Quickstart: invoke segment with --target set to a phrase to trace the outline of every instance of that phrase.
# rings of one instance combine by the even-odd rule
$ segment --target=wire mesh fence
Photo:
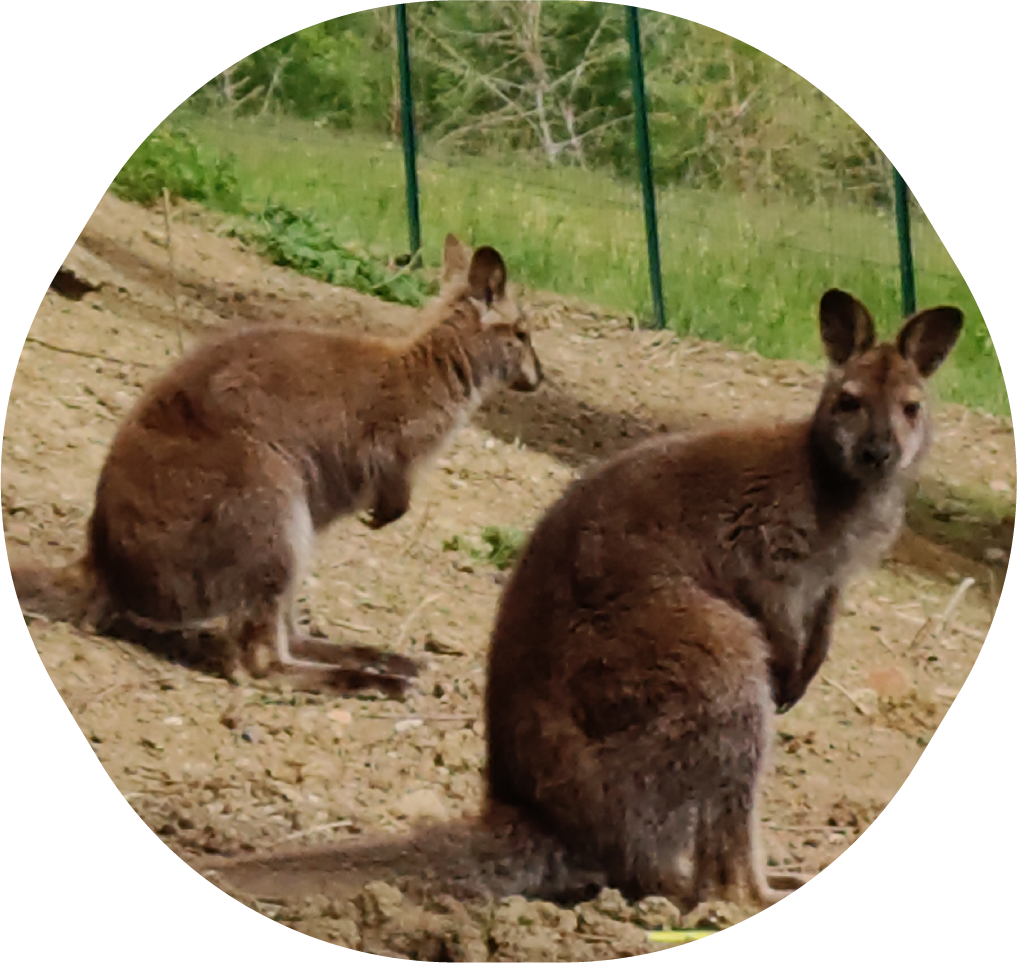
[[[819,360],[814,308],[823,289],[839,285],[860,297],[886,325],[915,306],[956,302],[970,319],[953,365],[939,377],[944,395],[1005,414],[1008,404],[989,336],[976,304],[946,250],[888,161],[856,125],[802,78],[746,45],[667,15],[600,3],[504,2],[397,5],[319,25],[262,49],[212,82],[203,95],[219,112],[196,110],[192,127],[208,144],[234,154],[246,196],[311,209],[339,237],[404,264],[415,253],[426,267],[437,265],[446,231],[475,243],[496,243],[514,276],[528,286],[576,297],[650,325],[663,323],[680,335],[716,340],[769,356]],[[898,230],[902,210],[910,214],[905,245]]]

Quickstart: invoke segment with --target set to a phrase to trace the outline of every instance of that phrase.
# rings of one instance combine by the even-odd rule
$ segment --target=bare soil
[[[602,457],[650,433],[745,418],[795,417],[809,412],[822,372],[655,332],[632,331],[630,321],[547,294],[526,298],[549,384],[535,396],[502,395],[484,409],[419,485],[410,514],[380,533],[343,521],[323,536],[303,601],[313,623],[332,637],[371,643],[430,661],[418,688],[401,704],[370,693],[329,699],[265,687],[240,687],[164,660],[128,643],[87,635],[69,625],[28,618],[35,647],[90,746],[140,817],[184,860],[196,866],[210,855],[310,850],[364,835],[404,833],[416,822],[475,814],[482,801],[484,663],[487,640],[504,572],[450,544],[455,536],[475,543],[487,525],[529,529],[572,478]],[[890,560],[852,586],[837,625],[831,657],[800,705],[778,721],[774,760],[763,803],[764,843],[771,866],[819,872],[855,841],[902,785],[968,674],[989,626],[1009,559],[1017,478],[1012,423],[954,405],[937,409],[938,441],[910,510],[909,529]],[[6,541],[10,559],[62,564],[80,554],[97,471],[120,418],[150,378],[211,327],[276,320],[385,334],[411,330],[416,312],[316,282],[269,264],[209,227],[209,219],[188,207],[176,210],[169,250],[162,216],[106,197],[64,263],[79,281],[47,292],[22,353],[3,430],[2,493]],[[613,891],[571,909],[519,898],[469,905],[439,894],[420,906],[381,880],[349,899],[324,892],[281,901],[235,891],[233,895],[274,919],[322,939],[381,955],[430,960],[606,960],[651,951],[646,929],[737,922],[737,908],[710,905],[684,919],[663,899],[630,905]],[[955,599],[963,578],[974,582]]]

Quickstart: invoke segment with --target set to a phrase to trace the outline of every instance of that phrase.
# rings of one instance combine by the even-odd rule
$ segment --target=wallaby
[[[893,342],[879,344],[869,310],[847,293],[830,289],[820,300],[820,333],[831,366],[815,414],[804,422],[716,431],[697,437],[662,437],[640,444],[575,484],[539,524],[503,595],[491,646],[487,690],[488,776],[490,799],[515,807],[561,839],[574,858],[604,867],[612,884],[631,894],[658,893],[681,905],[716,898],[763,907],[785,894],[765,880],[758,860],[756,810],[774,706],[784,712],[801,698],[827,654],[838,597],[851,572],[875,562],[892,544],[904,520],[905,495],[932,440],[922,385],[950,352],[960,332],[963,314],[952,306],[930,309],[908,319]]]
[[[612,885],[630,896],[664,895],[681,908],[718,898],[758,910],[802,883],[801,877],[765,877],[758,858],[756,810],[775,706],[784,711],[799,700],[827,654],[838,596],[852,570],[875,561],[891,544],[902,523],[905,495],[932,438],[922,385],[952,349],[961,329],[962,313],[951,306],[924,311],[906,322],[893,343],[877,344],[872,318],[861,302],[833,289],[820,299],[820,331],[831,366],[817,408],[807,421],[656,438],[628,450],[573,485],[539,522],[503,593],[491,642],[486,693],[488,809],[482,821],[433,827],[401,839],[367,840],[336,849],[208,864],[226,882],[264,896],[350,890],[370,878],[412,877],[457,891],[567,898],[592,885]]]
[[[275,326],[251,327],[203,344],[176,364],[144,394],[116,433],[99,478],[84,559],[64,569],[13,568],[14,581],[23,610],[90,623],[96,630],[151,639],[154,634],[179,635],[232,679],[241,670],[257,677],[283,672],[299,687],[346,689],[369,684],[400,693],[417,670],[414,661],[363,646],[343,646],[298,633],[293,601],[311,554],[315,534],[341,516],[366,510],[365,523],[375,530],[396,521],[408,510],[414,472],[438,451],[499,385],[526,392],[536,390],[543,375],[521,311],[507,291],[507,271],[501,255],[489,246],[471,253],[451,234],[445,241],[441,296],[425,313],[426,328],[415,338],[399,341]]]

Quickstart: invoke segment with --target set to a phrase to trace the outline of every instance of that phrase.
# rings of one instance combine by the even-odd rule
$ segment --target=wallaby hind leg
[[[364,688],[375,684],[384,691],[402,694],[411,680],[419,675],[418,665],[407,657],[365,645],[349,645],[311,636],[299,630],[294,617],[294,591],[286,593],[281,603],[284,609],[285,620],[276,649],[280,662],[292,662],[306,668],[314,667],[333,673],[333,678],[337,680],[336,672],[347,673],[350,688]]]
[[[763,643],[754,624],[733,608],[686,581],[622,599],[593,619],[576,620],[549,671],[550,685],[535,698],[506,701],[489,723],[507,733],[489,780],[497,799],[522,806],[559,835],[577,857],[605,867],[612,884],[632,896],[660,894],[686,906],[703,898],[731,898],[755,906],[765,905],[770,898],[755,857],[753,823],[759,781],[765,764],[772,709]]]
[[[391,696],[402,698],[411,679],[417,675],[417,667],[410,659],[367,646],[347,646],[308,636],[297,629],[294,613],[297,592],[308,566],[313,545],[313,527],[306,501],[294,498],[284,530],[290,558],[289,577],[284,590],[271,604],[270,617],[260,620],[258,642],[253,644],[252,653],[265,645],[271,635],[277,669],[299,687],[345,692],[374,687]]]
[[[243,668],[254,678],[277,676],[288,681],[294,688],[304,691],[346,693],[374,687],[391,698],[403,698],[411,681],[408,675],[369,669],[366,657],[358,666],[353,658],[343,661],[337,658],[331,663],[311,658],[301,658],[299,651],[293,652],[293,640],[289,637],[288,620],[282,611],[247,622],[241,630],[238,647]]]
[[[701,820],[697,828],[695,852],[696,878],[696,902],[718,899],[748,908],[761,909],[773,904],[787,893],[774,891],[762,872],[756,838],[755,813],[755,784],[735,780],[716,791],[705,809],[712,815]]]

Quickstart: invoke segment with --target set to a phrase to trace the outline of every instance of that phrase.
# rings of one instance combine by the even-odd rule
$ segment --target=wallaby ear
[[[461,243],[454,234],[448,232],[444,243],[441,279],[445,283],[457,280],[466,280],[470,265],[470,253],[467,247]]]
[[[876,334],[872,317],[863,304],[848,293],[837,289],[830,289],[822,296],[819,310],[821,335],[827,356],[834,365],[842,365],[850,358],[869,349],[875,344]]]
[[[493,247],[485,246],[477,249],[473,256],[469,269],[468,280],[471,296],[484,302],[489,306],[496,300],[501,300],[505,294],[507,275],[505,264],[500,254]]]
[[[955,307],[942,306],[923,311],[911,317],[903,326],[897,337],[897,346],[902,357],[913,362],[923,378],[929,377],[942,363],[955,345],[963,325],[963,313]]]

